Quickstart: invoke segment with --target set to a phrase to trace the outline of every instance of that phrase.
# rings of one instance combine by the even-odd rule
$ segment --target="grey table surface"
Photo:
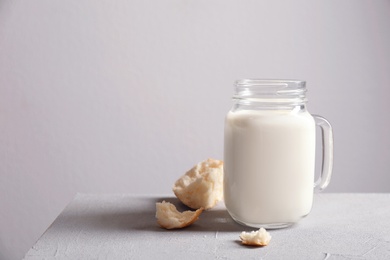
[[[230,218],[222,202],[216,207],[203,213],[198,221],[185,229],[175,230],[164,230],[157,225],[155,217],[155,202],[165,200],[176,204],[180,210],[185,209],[176,198],[169,196],[100,195],[78,194],[74,198],[25,256],[25,259],[328,259],[390,259],[390,194],[315,194],[312,212],[297,224],[289,228],[269,231],[273,239],[267,247],[250,247],[241,245],[239,238],[240,232],[254,230],[237,224]]]

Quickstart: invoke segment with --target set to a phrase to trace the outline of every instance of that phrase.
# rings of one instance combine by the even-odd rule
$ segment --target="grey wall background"
[[[66,1],[36,0],[32,1],[2,0],[0,7],[0,259],[16,259],[22,257],[76,193],[132,193],[136,194],[171,193],[171,186],[176,179],[194,164],[209,157],[222,158],[224,116],[229,109],[233,81],[242,78],[290,78],[307,80],[309,91],[309,111],[327,117],[333,124],[335,135],[335,157],[334,176],[328,192],[389,192],[390,120],[390,1],[367,1],[357,0],[337,1],[236,1],[230,0],[108,1],[76,0]]]

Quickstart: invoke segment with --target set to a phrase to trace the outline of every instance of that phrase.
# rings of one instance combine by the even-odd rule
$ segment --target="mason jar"
[[[307,109],[306,86],[305,81],[293,80],[275,80],[245,79],[236,81],[233,98],[233,105],[225,120],[224,145],[224,197],[226,208],[233,219],[238,223],[252,227],[281,228],[290,226],[309,214],[312,207],[314,191],[320,191],[326,188],[331,178],[333,159],[333,135],[331,126],[327,120],[322,117],[310,114]],[[320,126],[322,138],[322,166],[318,180],[314,181],[315,176],[316,126]]]

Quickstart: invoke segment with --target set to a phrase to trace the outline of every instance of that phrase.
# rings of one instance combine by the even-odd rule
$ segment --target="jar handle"
[[[317,115],[313,115],[316,125],[320,127],[321,131],[322,141],[322,164],[320,176],[314,184],[314,189],[316,192],[320,192],[324,190],[328,185],[330,181],[332,173],[333,163],[333,132],[332,128],[330,124],[326,119],[322,117]]]

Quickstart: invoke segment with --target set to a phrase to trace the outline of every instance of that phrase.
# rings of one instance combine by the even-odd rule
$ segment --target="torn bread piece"
[[[203,210],[203,207],[195,211],[190,211],[179,212],[176,208],[172,203],[163,201],[164,202],[156,202],[156,213],[157,223],[162,227],[166,229],[173,229],[182,228],[190,225],[196,221],[199,217]]]
[[[242,242],[242,244],[254,246],[267,246],[271,239],[271,235],[263,228],[260,228],[258,231],[246,232],[245,231],[240,234],[240,238]]]
[[[175,182],[173,189],[174,193],[180,201],[189,207],[195,209],[203,208],[208,209],[214,207],[217,203],[223,199],[223,160],[208,159],[199,163],[188,171]]]

